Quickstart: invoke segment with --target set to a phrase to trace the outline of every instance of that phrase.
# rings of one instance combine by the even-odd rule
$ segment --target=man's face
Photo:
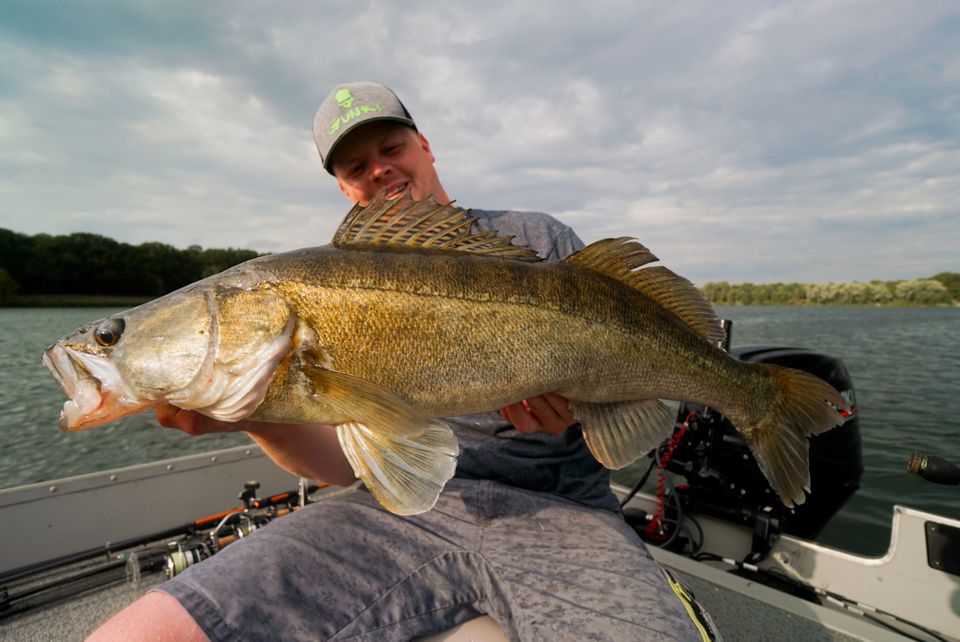
[[[388,121],[377,121],[360,126],[351,132],[337,145],[331,166],[341,190],[350,201],[365,206],[373,196],[386,188],[388,198],[395,198],[409,190],[416,200],[430,195],[443,204],[450,201],[440,183],[434,167],[435,158],[425,137],[411,128],[399,123]]]

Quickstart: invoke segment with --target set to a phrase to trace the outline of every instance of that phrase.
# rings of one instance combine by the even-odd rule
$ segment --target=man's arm
[[[161,405],[156,410],[157,421],[163,426],[178,429],[192,436],[218,432],[246,432],[275,463],[293,474],[329,484],[347,486],[357,481],[354,472],[342,450],[334,426],[319,424],[288,424],[247,421],[231,423],[219,421],[196,412],[181,409],[171,405]],[[553,393],[547,393],[500,409],[500,414],[522,433],[547,432],[551,434],[560,434],[575,422],[566,399]]]
[[[178,429],[192,436],[217,432],[246,432],[275,463],[293,474],[333,485],[347,486],[356,481],[353,470],[341,449],[335,427],[319,424],[287,424],[246,421],[231,423],[223,422],[192,411],[184,410],[171,405],[157,407],[156,415],[159,423],[164,426]]]

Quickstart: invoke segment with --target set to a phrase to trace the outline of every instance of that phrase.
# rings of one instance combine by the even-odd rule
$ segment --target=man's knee
[[[190,615],[176,599],[161,591],[151,591],[113,616],[90,635],[87,641],[100,642],[117,641],[121,640],[133,642],[141,640],[173,640],[187,642],[200,642],[208,639]]]

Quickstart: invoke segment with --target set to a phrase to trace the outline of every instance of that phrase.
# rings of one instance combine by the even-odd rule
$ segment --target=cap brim
[[[332,161],[336,147],[341,143],[346,136],[356,129],[373,122],[393,121],[406,125],[416,130],[418,130],[413,120],[409,118],[405,118],[398,116],[389,115],[387,116],[372,116],[368,118],[351,123],[342,129],[330,146],[328,151],[323,161],[324,168],[332,175]]]

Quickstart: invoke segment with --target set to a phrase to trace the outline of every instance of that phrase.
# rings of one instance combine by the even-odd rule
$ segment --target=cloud
[[[677,271],[700,283],[708,280],[809,281],[912,277],[958,269],[955,248],[959,242],[960,12],[946,4],[917,11],[907,5],[818,2],[796,4],[608,2],[576,3],[393,3],[374,1],[348,4],[171,3],[13,3],[0,30],[0,157],[0,196],[5,204],[2,225],[25,233],[92,231],[124,240],[281,250],[327,240],[347,207],[319,163],[309,130],[315,108],[335,83],[375,79],[397,90],[432,143],[447,190],[467,206],[544,210],[565,219],[588,241],[611,235],[636,235]]]

